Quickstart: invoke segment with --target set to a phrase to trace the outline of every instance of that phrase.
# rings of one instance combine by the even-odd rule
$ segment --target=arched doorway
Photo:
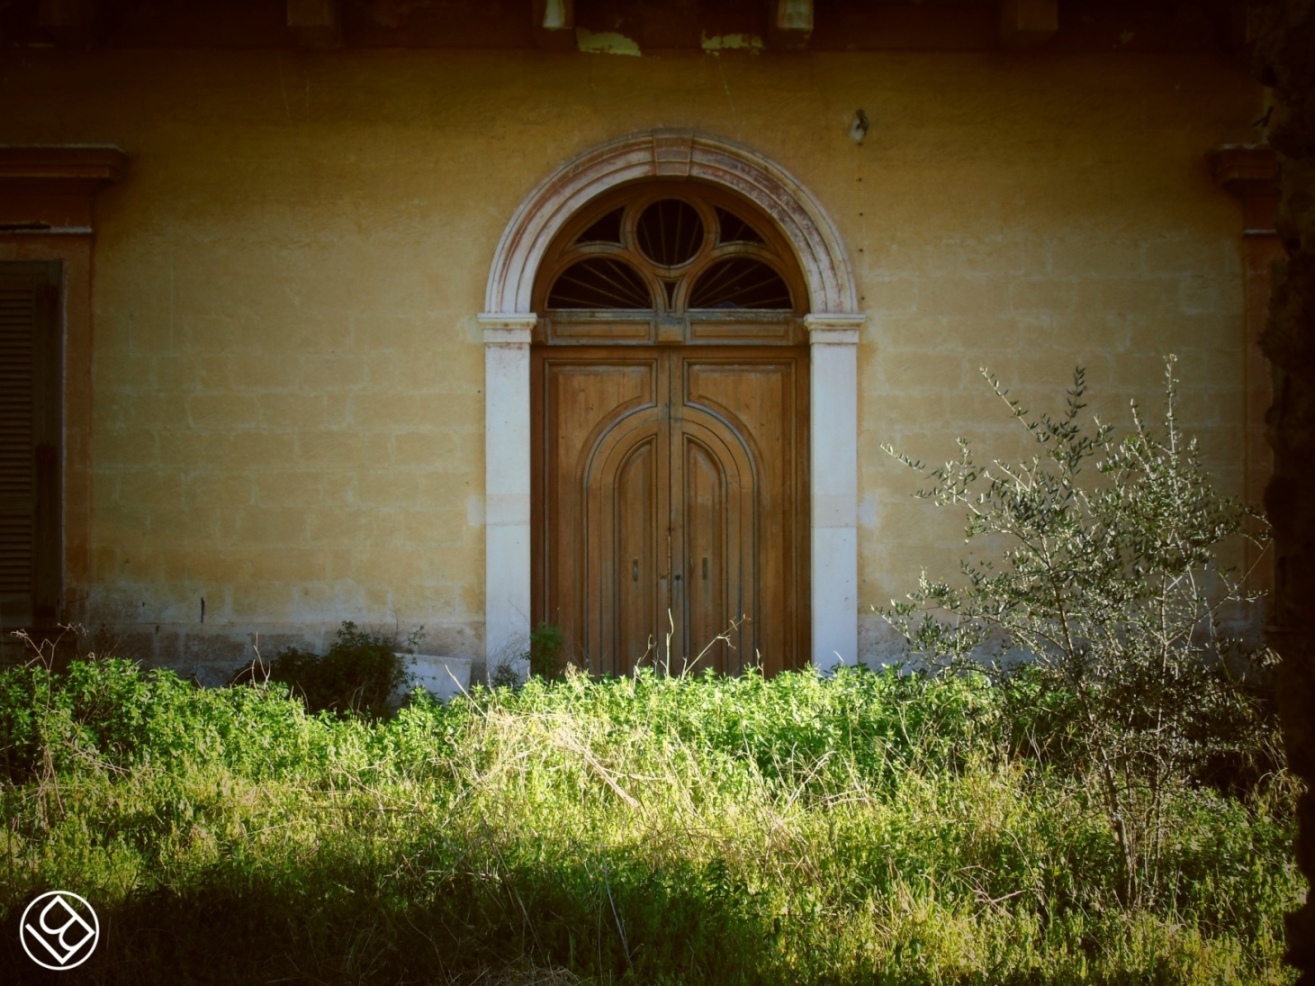
[[[562,165],[526,196],[508,222],[492,259],[483,312],[478,316],[485,347],[485,654],[490,668],[519,657],[527,648],[532,608],[531,551],[532,430],[530,416],[531,338],[538,326],[533,297],[541,263],[565,226],[600,196],[631,183],[657,179],[688,180],[726,190],[752,203],[787,244],[807,289],[805,326],[809,353],[809,417],[815,424],[808,447],[810,640],[808,649],[814,666],[824,669],[857,659],[857,348],[863,316],[840,237],[819,203],[784,169],[750,149],[721,138],[685,131],[661,130],[631,135],[601,145]]]
[[[696,182],[656,182],[627,185],[598,197],[567,222],[541,262],[534,297],[537,322],[531,360],[533,618],[561,626],[569,658],[597,674],[624,674],[645,663],[674,671],[709,668],[729,674],[757,665],[769,674],[807,662],[809,653],[808,366],[806,288],[788,243],[750,203],[724,190]]]

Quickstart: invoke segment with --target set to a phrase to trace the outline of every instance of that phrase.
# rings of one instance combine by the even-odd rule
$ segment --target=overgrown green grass
[[[35,969],[18,948],[17,920],[27,899],[50,888],[76,891],[91,901],[102,919],[102,940],[89,962],[58,981],[112,983],[893,983],[1286,983],[1296,978],[1281,965],[1283,912],[1295,906],[1302,888],[1293,860],[1290,779],[1272,776],[1241,799],[1201,788],[1174,791],[1171,861],[1150,902],[1134,911],[1118,904],[1118,851],[1088,778],[1018,751],[1028,708],[1025,679],[1010,693],[975,676],[929,678],[848,670],[829,680],[807,673],[762,677],[537,681],[441,707],[419,699],[386,723],[310,715],[279,692],[251,687],[204,690],[118,660],[76,662],[60,676],[33,665],[0,674],[0,743],[4,750],[0,982],[23,982]]]

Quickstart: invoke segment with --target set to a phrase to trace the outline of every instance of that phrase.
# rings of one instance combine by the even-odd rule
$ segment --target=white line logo
[[[59,971],[73,968],[85,962],[96,946],[99,934],[99,922],[94,910],[84,898],[67,891],[52,891],[38,896],[27,906],[20,920],[20,939],[25,952],[35,962],[44,968]]]

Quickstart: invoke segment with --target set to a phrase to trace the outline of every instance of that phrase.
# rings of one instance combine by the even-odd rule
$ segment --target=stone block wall
[[[631,132],[674,126],[725,136],[764,154],[793,174],[828,211],[842,237],[867,316],[859,346],[859,600],[864,658],[887,655],[891,641],[873,610],[913,587],[919,570],[957,571],[962,522],[909,497],[917,479],[879,450],[883,441],[931,462],[948,457],[961,434],[1004,456],[1024,450],[976,369],[986,364],[1036,410],[1058,405],[1076,362],[1087,366],[1094,412],[1126,422],[1129,397],[1155,406],[1166,352],[1179,355],[1186,427],[1200,436],[1223,487],[1241,488],[1245,346],[1237,204],[1214,186],[1204,155],[1218,144],[1251,139],[1261,88],[1213,54],[1112,52],[1107,54],[673,52],[631,57],[536,52],[201,50],[22,51],[0,64],[7,142],[114,142],[130,156],[130,172],[97,200],[90,396],[80,423],[92,437],[68,452],[90,476],[86,527],[68,534],[87,551],[68,566],[68,615],[120,634],[124,650],[213,679],[282,642],[325,643],[340,621],[427,631],[424,651],[483,657],[483,344],[477,320],[496,242],[519,203],[555,168],[594,146]],[[872,124],[861,144],[850,138],[850,122],[861,107]]]

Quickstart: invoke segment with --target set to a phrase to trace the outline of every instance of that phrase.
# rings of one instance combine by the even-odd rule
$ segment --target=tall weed
[[[83,973],[94,983],[407,982],[863,983],[1282,982],[1281,915],[1299,896],[1288,801],[1275,785],[1240,800],[1203,787],[1169,793],[1175,824],[1153,905],[1131,907],[1119,900],[1120,858],[1092,779],[1031,755],[1007,713],[1026,698],[982,676],[939,677],[846,670],[829,679],[807,672],[776,676],[592,679],[579,676],[472,694],[443,707],[417,696],[390,721],[310,715],[279,686],[205,690],[122,662],[94,661],[60,675],[38,666],[0,673],[0,729],[9,765],[0,793],[6,827],[0,871],[0,917],[11,931],[26,899],[48,888],[73,889],[94,903],[107,931]],[[18,982],[30,966],[6,933],[0,968]]]

